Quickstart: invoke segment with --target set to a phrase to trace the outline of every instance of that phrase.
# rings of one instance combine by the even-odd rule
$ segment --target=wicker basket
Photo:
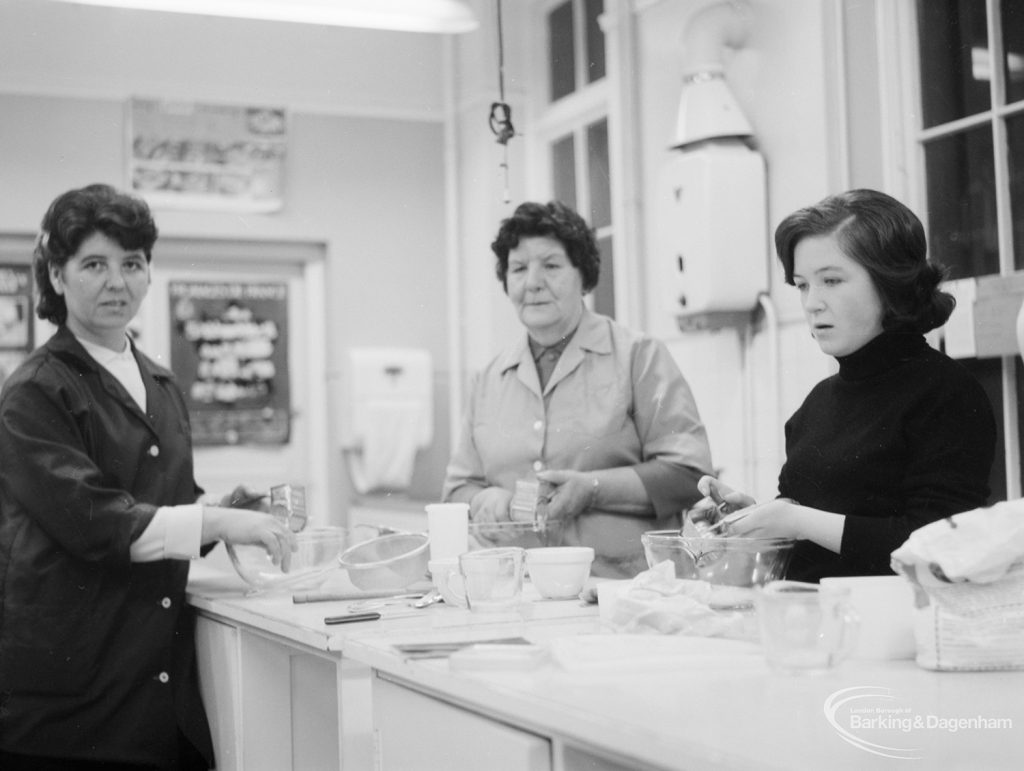
[[[915,614],[915,633],[918,665],[926,669],[948,671],[1004,670],[1024,669],[1024,561],[1012,567],[1004,577],[990,584],[955,583],[940,587],[929,586],[927,592],[917,587],[918,602]]]

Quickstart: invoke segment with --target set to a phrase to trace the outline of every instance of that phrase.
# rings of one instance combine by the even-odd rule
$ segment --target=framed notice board
[[[288,371],[288,285],[282,282],[173,281],[168,285],[171,328],[171,366],[188,400],[194,445],[283,444],[289,442],[291,413]]]

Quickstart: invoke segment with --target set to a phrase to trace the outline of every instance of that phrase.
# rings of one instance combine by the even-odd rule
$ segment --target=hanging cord
[[[500,165],[504,179],[503,199],[505,203],[510,203],[508,176],[508,142],[515,136],[515,130],[511,120],[511,108],[505,100],[504,73],[504,55],[502,13],[502,0],[497,0],[498,63],[499,101],[492,103],[489,116],[489,126],[497,141],[503,148],[503,159]]]

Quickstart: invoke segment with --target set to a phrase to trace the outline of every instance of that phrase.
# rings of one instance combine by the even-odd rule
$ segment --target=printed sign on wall
[[[171,318],[171,365],[188,399],[194,445],[287,444],[290,432],[290,403],[288,369],[287,284],[281,283],[208,282],[175,281],[169,284],[169,303]]]
[[[130,141],[128,174],[131,189],[146,198],[153,206],[176,208],[234,210],[267,212],[282,208],[287,138],[285,110],[281,108],[200,104],[140,99],[132,99],[129,108]]]
[[[9,374],[24,360],[32,348],[32,327],[33,323],[31,266],[22,264],[0,264],[0,388]]]

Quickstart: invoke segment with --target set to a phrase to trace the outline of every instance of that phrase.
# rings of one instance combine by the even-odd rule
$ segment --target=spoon
[[[442,596],[438,590],[434,589],[429,592],[420,598],[411,602],[410,605],[415,608],[424,608],[432,604],[442,601]]]
[[[727,534],[727,527],[745,517],[749,512],[742,510],[738,510],[726,516],[707,528],[705,534],[719,533],[720,534]]]

